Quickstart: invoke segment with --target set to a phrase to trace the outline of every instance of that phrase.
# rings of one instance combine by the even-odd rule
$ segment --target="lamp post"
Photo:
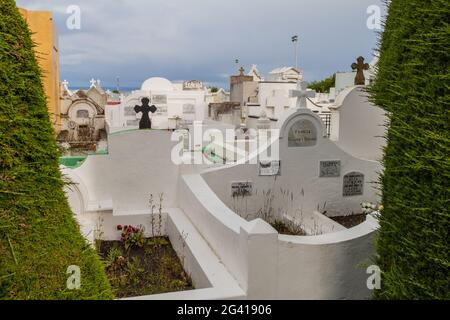
[[[295,36],[292,36],[291,40],[294,44],[295,50],[295,68],[298,69],[298,38],[299,40],[298,35],[293,35]]]

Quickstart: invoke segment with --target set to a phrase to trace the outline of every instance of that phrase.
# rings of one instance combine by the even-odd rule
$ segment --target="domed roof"
[[[174,89],[173,85],[168,79],[157,77],[152,77],[143,82],[141,89],[143,91],[154,91],[152,90],[161,91],[173,91]]]

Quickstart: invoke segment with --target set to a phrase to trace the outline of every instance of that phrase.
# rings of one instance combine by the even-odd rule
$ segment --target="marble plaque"
[[[152,104],[156,105],[167,104],[167,96],[165,95],[153,95],[152,98]]]
[[[316,145],[317,141],[317,132],[315,126],[311,120],[305,119],[301,119],[294,123],[291,127],[288,134],[288,147],[303,147],[312,146]]]
[[[231,193],[232,197],[238,197],[251,196],[252,194],[252,182],[247,181],[245,182],[232,182],[231,185]]]
[[[129,106],[124,108],[124,115],[127,116],[136,116],[136,113],[134,109],[134,106]]]
[[[195,105],[191,104],[184,104],[183,107],[183,114],[195,114]]]
[[[259,161],[259,176],[274,176],[281,175],[281,163],[278,159],[278,161]]]
[[[135,120],[127,120],[126,122],[127,126],[139,126],[139,119]]]
[[[319,177],[338,177],[340,176],[341,166],[341,161],[339,160],[323,160],[321,161],[320,162],[320,168]]]
[[[346,174],[343,178],[343,195],[344,197],[353,196],[363,195],[364,189],[364,174],[357,172],[353,172]]]

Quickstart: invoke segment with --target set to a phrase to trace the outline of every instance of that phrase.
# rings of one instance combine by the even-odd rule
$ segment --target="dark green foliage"
[[[333,74],[333,75],[323,80],[319,81],[312,82],[308,87],[311,89],[321,93],[329,92],[330,88],[334,87],[335,86],[336,74]]]
[[[113,297],[100,260],[81,235],[72,215],[63,191],[63,183],[58,167],[58,151],[49,118],[39,70],[33,50],[33,46],[27,26],[19,13],[13,0],[0,0],[0,299],[107,299]],[[71,265],[78,265],[81,269],[81,290],[66,290],[67,268]]]
[[[449,90],[450,32],[450,2],[446,0],[392,0],[389,6],[388,16],[381,41],[377,80],[370,89],[373,102],[384,108],[389,114],[390,126],[388,132],[384,160],[385,171],[381,179],[384,209],[380,219],[381,227],[377,243],[378,256],[377,262],[383,273],[381,290],[376,291],[376,297],[382,299],[450,299],[449,251],[450,227],[449,201],[450,197],[450,94]]]

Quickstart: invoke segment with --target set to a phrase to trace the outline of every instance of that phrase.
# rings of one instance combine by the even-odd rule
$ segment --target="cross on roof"
[[[62,85],[65,87],[63,88],[68,88],[69,82],[66,80],[65,79],[62,83]]]
[[[315,92],[313,91],[307,91],[308,83],[302,80],[297,82],[297,89],[294,90],[290,90],[290,97],[293,98],[297,98],[297,108],[302,109],[308,108],[307,107],[307,98],[311,98],[315,97]]]
[[[90,81],[90,86],[91,88],[95,86],[96,86],[97,81],[96,80],[92,78]]]
[[[365,85],[365,78],[363,70],[368,70],[370,67],[370,65],[366,63],[364,63],[365,58],[361,56],[357,58],[357,63],[353,63],[351,66],[353,70],[357,69],[357,73],[356,75],[354,84],[357,85]]]

